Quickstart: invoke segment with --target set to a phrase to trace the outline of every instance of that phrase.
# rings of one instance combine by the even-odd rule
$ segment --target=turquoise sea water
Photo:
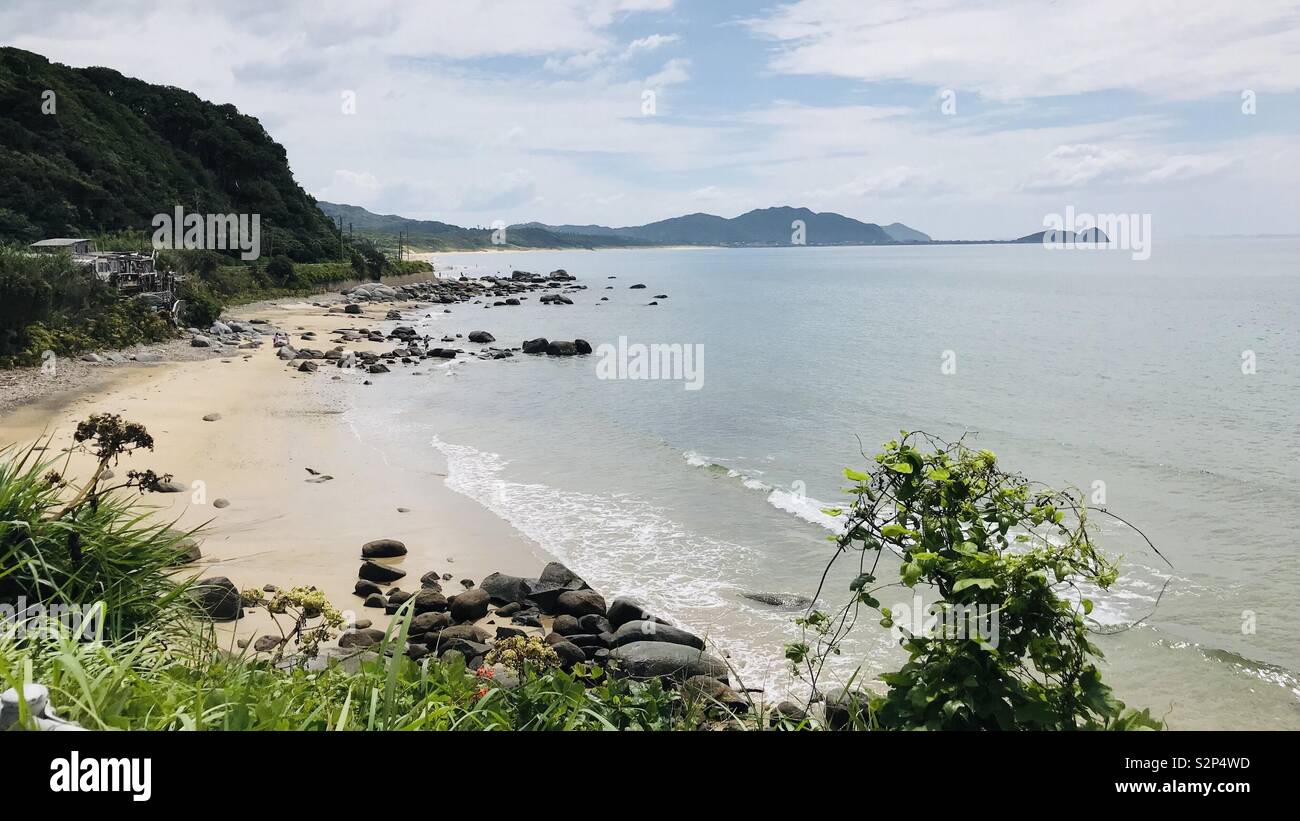
[[[1108,656],[1105,673],[1125,702],[1151,707],[1174,727],[1300,728],[1300,379],[1300,240],[1168,240],[1142,262],[1121,251],[1050,250],[1037,246],[648,250],[448,255],[436,263],[448,275],[567,269],[588,287],[570,305],[488,309],[466,305],[420,322],[430,335],[487,330],[508,346],[536,336],[606,343],[682,344],[702,352],[697,391],[681,380],[601,379],[596,356],[463,362],[363,398],[396,414],[389,434],[410,448],[441,452],[448,459],[448,485],[501,515],[604,592],[632,593],[728,650],[750,685],[777,691],[791,685],[780,647],[793,636],[792,613],[747,601],[746,590],[812,594],[831,548],[824,505],[838,503],[842,472],[903,429],[921,429],[951,440],[963,435],[998,454],[1004,465],[1049,484],[1105,489],[1107,507],[1142,528],[1174,565],[1171,571],[1132,530],[1099,516],[1102,546],[1122,561],[1120,583],[1099,598],[1095,618],[1112,630],[1151,614],[1136,628],[1097,639]],[[838,669],[890,670],[902,656],[873,621],[857,628]],[[823,602],[835,605],[845,594],[845,581],[834,577]],[[1242,373],[1246,352],[1254,353],[1255,373]]]

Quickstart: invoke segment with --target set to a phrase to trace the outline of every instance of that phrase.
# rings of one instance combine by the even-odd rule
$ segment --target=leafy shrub
[[[185,302],[181,322],[189,327],[206,328],[210,326],[219,318],[223,306],[212,294],[208,287],[198,280],[187,280],[181,285],[177,297]]]
[[[922,434],[908,434],[886,444],[869,471],[845,470],[853,499],[844,533],[838,540],[836,556],[857,556],[857,576],[850,584],[851,600],[835,615],[813,611],[798,622],[817,637],[816,649],[803,642],[787,647],[787,656],[814,680],[864,606],[879,611],[883,628],[900,627],[909,659],[899,671],[880,676],[888,692],[868,699],[865,725],[891,729],[1048,729],[1158,727],[1147,712],[1128,711],[1103,682],[1095,662],[1103,654],[1090,641],[1086,619],[1093,604],[1084,596],[1076,607],[1061,594],[1088,585],[1104,590],[1116,580],[1117,570],[1096,548],[1081,493],[1056,491],[999,469],[994,453],[941,442]],[[945,629],[929,634],[909,632],[876,597],[882,589],[897,586],[930,590],[939,598],[933,607]],[[877,567],[885,550],[900,556],[899,581],[877,584]]]

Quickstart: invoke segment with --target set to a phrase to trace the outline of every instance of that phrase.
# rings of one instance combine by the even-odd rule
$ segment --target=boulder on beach
[[[629,622],[637,620],[655,620],[647,611],[643,609],[639,602],[627,597],[617,597],[608,608],[608,619],[616,629]]]
[[[361,305],[354,303],[344,305],[343,311],[348,314],[361,314],[363,311]]]
[[[521,601],[525,596],[525,591],[528,580],[520,577],[494,572],[483,579],[480,585],[488,594],[493,604],[501,605]]]
[[[577,354],[575,344],[571,341],[551,341],[546,350],[547,356],[573,356]]]
[[[382,589],[375,582],[363,579],[356,581],[354,588],[354,594],[364,598],[369,595],[382,593]]]
[[[451,616],[444,612],[422,612],[414,616],[410,623],[409,632],[410,636],[418,636],[423,634],[440,632],[451,626]]]
[[[232,621],[238,619],[242,612],[240,592],[227,577],[210,577],[199,581],[189,589],[190,596],[201,611],[213,621]]]
[[[574,665],[586,662],[587,658],[583,649],[561,637],[553,642],[548,635],[548,642],[559,657],[562,669],[570,670]],[[557,636],[554,632],[551,636]]]
[[[579,617],[589,614],[605,615],[606,607],[604,599],[596,591],[588,589],[586,590],[568,590],[561,594],[556,601],[557,612]]]
[[[556,634],[567,636],[580,634],[585,632],[578,618],[571,615],[563,614],[555,617],[552,624],[552,631]]]
[[[522,344],[521,349],[524,354],[545,354],[549,345],[549,341],[545,338],[535,338],[537,339],[525,340]]]
[[[448,605],[446,597],[438,590],[431,588],[424,588],[415,594],[414,612],[418,614],[429,612],[441,612],[446,610]]]
[[[385,631],[375,628],[345,632],[339,637],[338,646],[345,649],[368,648],[384,640]]]
[[[478,330],[480,331],[472,331],[468,336],[468,341],[476,343],[485,344],[495,342],[495,337],[489,332]]]
[[[611,651],[610,657],[624,674],[636,679],[669,678],[682,682],[693,676],[707,676],[726,682],[728,669],[721,660],[698,649],[686,645],[655,641],[639,641],[617,647]]]
[[[358,574],[359,578],[382,584],[392,583],[402,578],[406,575],[405,571],[368,560],[361,565]]]
[[[378,539],[366,543],[362,546],[361,553],[362,557],[367,559],[380,558],[396,558],[406,555],[408,549],[401,541],[390,539]]]
[[[455,596],[451,603],[451,610],[452,618],[457,622],[470,622],[478,620],[487,614],[490,600],[489,594],[481,588],[470,588]]]
[[[613,645],[620,646],[640,641],[663,642],[683,645],[703,650],[705,645],[702,639],[682,629],[652,621],[637,620],[624,623],[613,634]]]
[[[560,586],[572,590],[587,589],[589,586],[583,579],[560,562],[550,562],[544,568],[538,579],[539,582]]]

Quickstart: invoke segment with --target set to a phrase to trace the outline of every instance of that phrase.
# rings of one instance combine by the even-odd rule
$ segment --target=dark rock
[[[645,289],[647,285],[641,284],[635,284],[631,286],[630,285],[629,289]]]
[[[685,681],[682,692],[687,703],[700,703],[707,707],[717,707],[732,713],[748,713],[749,703],[746,698],[716,678],[701,675],[690,677]]]
[[[371,581],[365,580],[358,580],[354,587],[354,594],[363,597],[363,598],[373,594],[381,594],[382,590],[379,585]]]
[[[430,571],[422,576],[420,580],[423,587],[441,591],[442,588],[440,582],[442,577],[435,571]]]
[[[523,626],[532,627],[541,627],[542,623],[536,615],[528,614],[520,614],[512,617],[512,623]]]
[[[522,637],[527,635],[526,631],[521,629],[504,626],[497,626],[495,639],[498,641],[515,637]]]
[[[362,314],[362,309],[360,305],[353,303],[354,304],[349,304],[344,307],[344,312],[348,314]]]
[[[584,631],[578,618],[570,615],[560,615],[555,617],[552,624],[552,629],[555,633],[566,636],[579,634],[588,631]]]
[[[811,604],[811,600],[806,597],[795,594],[781,593],[757,592],[742,594],[745,598],[765,604],[788,609],[795,609],[806,608]]]
[[[375,363],[377,364],[371,364],[367,369],[368,372],[372,374],[381,374],[390,372],[389,368],[383,364]]]
[[[303,361],[299,366],[297,370],[300,372],[316,372],[318,368],[317,363],[310,361]]]
[[[583,615],[578,621],[583,632],[599,634],[604,633],[613,633],[614,629],[611,624],[604,616],[593,614]]]
[[[534,602],[543,612],[550,613],[556,612],[558,599],[564,592],[569,592],[568,588],[548,582],[539,581],[534,582],[530,581],[527,586],[526,593],[526,598]]]
[[[496,615],[504,617],[510,617],[519,613],[523,608],[519,602],[512,602],[502,606],[496,610]]]
[[[385,632],[376,628],[367,628],[369,629],[345,632],[340,637],[338,643],[340,648],[366,648],[384,640]]]
[[[241,593],[227,577],[211,577],[200,581],[190,588],[189,593],[200,610],[211,619],[215,621],[233,621],[241,616]]]
[[[608,618],[615,629],[630,621],[643,620],[654,620],[650,613],[643,609],[639,603],[632,599],[625,597],[619,597],[614,599],[608,610]]]
[[[573,356],[578,354],[574,343],[570,341],[551,341],[548,346],[546,352],[547,356]]]
[[[562,668],[567,670],[578,664],[586,661],[586,655],[583,649],[572,643],[561,638],[560,640],[549,643],[560,659]]]
[[[580,617],[588,614],[605,615],[606,607],[604,599],[596,591],[589,590],[570,590],[563,593],[558,597],[556,604],[557,612]]]
[[[487,615],[490,598],[489,594],[481,588],[470,588],[456,596],[450,605],[453,619],[458,622],[474,621]]]
[[[808,714],[801,706],[790,701],[782,701],[776,705],[769,718],[769,723],[774,726],[784,720],[796,724],[808,721]]]
[[[544,568],[538,579],[539,582],[557,585],[572,590],[588,589],[588,585],[584,580],[560,562],[550,562]]]
[[[865,721],[870,694],[862,691],[852,691],[838,688],[827,693],[824,706],[827,725],[831,730],[851,729],[856,722]]]
[[[431,633],[440,633],[451,626],[451,618],[446,612],[433,612],[427,611],[419,613],[412,618],[409,630],[409,634],[413,636]]]
[[[387,609],[387,601],[383,595],[379,593],[368,594],[362,606],[371,608]]]
[[[621,645],[610,652],[610,659],[618,664],[623,672],[632,678],[645,679],[665,677],[683,681],[692,676],[703,675],[726,681],[728,671],[726,666],[721,660],[700,650],[685,645],[656,641],[642,641]]]
[[[268,652],[278,647],[284,640],[282,637],[273,635],[265,635],[258,638],[254,645],[255,652]]]
[[[591,345],[588,341],[581,339],[574,339],[575,352],[580,355],[585,355],[590,354],[594,351]]]
[[[468,336],[468,341],[483,344],[491,343],[495,341],[495,337],[491,333],[484,331],[472,331]]]
[[[402,578],[406,575],[405,571],[368,560],[361,565],[358,574],[360,578],[382,584],[392,583]]]
[[[407,644],[405,652],[406,656],[414,661],[418,661],[428,654],[429,650],[427,646],[420,644]]]
[[[525,587],[527,580],[523,578],[494,572],[483,579],[480,585],[488,594],[493,604],[504,604],[520,602],[526,596]]]
[[[589,634],[566,635],[567,640],[582,648],[595,647],[600,647],[609,648],[611,645],[611,638],[608,633],[603,635]]]
[[[362,556],[367,559],[380,558],[396,558],[407,554],[407,549],[403,542],[390,539],[380,539],[365,543],[362,547]]]
[[[522,343],[522,352],[526,354],[541,354],[545,353],[549,344],[548,340],[544,338],[536,338],[538,339],[526,340]]]
[[[413,607],[414,612],[418,614],[432,612],[445,612],[448,606],[446,597],[438,590],[430,588],[422,588],[415,596]]]
[[[636,620],[623,623],[614,634],[613,642],[616,647],[640,641],[665,642],[683,645],[703,650],[705,645],[702,639],[682,629],[645,620]]]

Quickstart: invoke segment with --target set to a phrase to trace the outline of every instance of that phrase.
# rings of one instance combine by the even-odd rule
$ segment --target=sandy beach
[[[202,526],[202,561],[185,569],[207,576],[227,576],[239,587],[312,585],[324,591],[339,609],[384,626],[382,610],[364,609],[353,592],[362,543],[381,538],[404,541],[410,553],[395,564],[408,572],[398,584],[407,591],[419,590],[419,577],[430,570],[453,575],[446,592],[459,590],[462,577],[478,581],[492,571],[535,576],[543,564],[533,543],[473,501],[444,487],[442,457],[433,449],[417,458],[384,452],[347,420],[353,390],[383,390],[383,377],[364,388],[359,381],[335,380],[332,367],[305,374],[277,358],[269,339],[260,347],[200,361],[122,364],[96,371],[73,390],[51,394],[0,415],[0,444],[25,444],[51,434],[50,454],[70,446],[76,423],[94,413],[114,413],[145,425],[156,441],[155,451],[136,454],[119,465],[116,472],[145,468],[172,475],[192,492],[148,495],[140,501],[186,529]],[[302,333],[314,332],[324,339],[337,327],[382,323],[391,304],[366,305],[364,315],[343,316],[295,299],[234,308],[228,314],[245,320],[260,319],[289,332],[296,344]],[[269,632],[264,610],[222,628],[244,639]],[[87,476],[90,459],[78,456],[67,474],[71,477]],[[348,347],[358,350],[391,349],[391,344],[361,342]],[[308,468],[334,478],[314,483]],[[456,390],[454,380],[439,380],[439,390]]]

